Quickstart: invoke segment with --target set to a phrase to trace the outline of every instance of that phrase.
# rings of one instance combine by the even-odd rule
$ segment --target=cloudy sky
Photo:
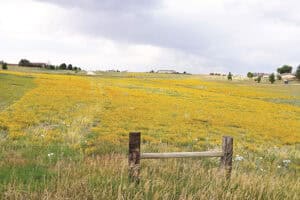
[[[300,2],[295,0],[156,0],[0,0],[0,60],[15,63],[24,58],[37,62],[49,62],[53,64],[70,63],[91,70],[116,69],[134,71],[148,71],[152,69],[173,69],[195,73],[220,72],[231,72],[243,74],[248,71],[263,72],[270,72],[284,64],[296,66],[300,63]]]

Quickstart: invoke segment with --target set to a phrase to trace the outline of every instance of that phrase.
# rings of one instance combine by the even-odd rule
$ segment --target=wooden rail
[[[216,151],[194,152],[179,152],[157,153],[141,153],[140,149],[141,139],[141,132],[131,132],[129,135],[129,155],[128,159],[129,163],[129,178],[134,181],[139,182],[140,178],[139,176],[140,172],[140,159],[155,159],[178,158],[202,157],[220,157],[220,167],[225,173],[227,179],[229,179],[231,174],[232,166],[233,144],[233,138],[228,136],[223,136],[222,141],[222,151]]]
[[[224,155],[223,152],[219,151],[208,151],[204,152],[180,152],[162,153],[141,153],[140,159],[151,159],[176,158],[183,158],[200,157],[221,157]]]

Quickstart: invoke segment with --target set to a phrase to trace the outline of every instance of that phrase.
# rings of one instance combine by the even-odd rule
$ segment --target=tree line
[[[283,78],[280,76],[286,73],[292,73],[293,69],[293,67],[289,65],[284,65],[281,67],[277,68],[277,73],[278,71],[277,78],[279,80],[280,80]],[[295,73],[296,79],[300,80],[300,65],[299,65],[296,70]],[[275,74],[273,73],[269,75],[269,81],[272,83],[274,83],[276,79],[275,78]],[[252,78],[256,75],[254,73],[250,72],[248,72],[247,75],[248,78]],[[257,81],[259,83],[261,81],[261,77],[263,76],[259,75],[258,75],[256,79],[255,77],[255,81]]]
[[[81,71],[81,68],[79,67],[74,66],[71,64],[62,63],[62,64],[55,66],[55,65],[39,63],[33,63],[26,59],[21,59],[18,64],[19,66],[30,67],[38,67],[53,70],[68,70]]]

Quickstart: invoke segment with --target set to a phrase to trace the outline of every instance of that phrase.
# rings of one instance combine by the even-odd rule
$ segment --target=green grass
[[[0,74],[0,110],[5,109],[5,108],[19,99],[29,90],[35,87],[34,80],[34,78],[30,77],[10,75],[6,74]]]

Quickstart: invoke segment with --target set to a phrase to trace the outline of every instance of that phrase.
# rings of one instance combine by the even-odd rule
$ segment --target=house
[[[284,73],[280,75],[283,81],[289,81],[297,79],[296,78],[296,76],[291,73]]]
[[[255,72],[254,74],[253,72],[253,77],[259,77],[268,78],[270,74],[266,73],[259,72]]]
[[[7,63],[8,66],[18,66],[18,64],[11,63]]]
[[[92,71],[87,71],[87,73],[85,74],[90,75],[96,75],[96,73]]]
[[[178,73],[174,70],[158,70],[157,73],[171,74],[175,74]]]
[[[49,64],[45,63],[30,63],[30,66],[27,67],[35,67],[44,68]]]

